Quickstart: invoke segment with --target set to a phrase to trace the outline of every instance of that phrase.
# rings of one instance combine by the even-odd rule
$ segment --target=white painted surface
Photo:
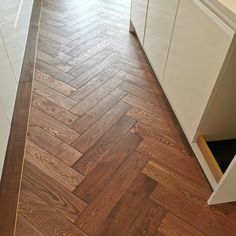
[[[179,0],[149,0],[148,12],[145,33],[144,44],[144,48],[149,60],[152,65],[152,67],[156,74],[159,81],[162,81],[167,59],[168,52],[170,44],[173,29],[176,15],[177,8]]]
[[[11,123],[15,101],[16,93],[22,65],[23,61],[29,26],[32,8],[33,4],[33,0],[0,0],[0,69],[0,136],[0,177],[1,179],[2,168],[4,161],[7,145]]]
[[[235,15],[236,13],[236,1],[234,0],[216,0],[219,2],[223,5],[228,9],[234,13]]]
[[[144,33],[145,26],[146,20],[146,16],[147,10],[148,0],[132,0],[131,15],[131,19],[137,35],[141,44],[143,45]]]
[[[0,173],[2,173],[3,164],[4,164],[5,153],[6,151],[9,134],[10,128],[10,122],[7,116],[3,106],[1,102],[0,103],[0,137]],[[1,178],[1,174],[0,176]]]
[[[214,86],[220,72],[235,33],[201,3],[198,1],[181,0],[179,6],[168,59],[165,73],[163,81],[163,86],[167,96],[189,140],[193,141],[196,132],[200,121],[205,109]]]
[[[236,201],[236,186],[235,188],[236,182],[235,184],[236,176],[236,156],[235,156],[229,167],[227,169],[217,186],[215,190],[211,196],[208,201],[209,206],[210,205],[228,202]]]

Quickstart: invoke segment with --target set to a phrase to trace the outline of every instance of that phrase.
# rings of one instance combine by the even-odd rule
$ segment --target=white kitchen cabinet
[[[199,1],[189,0],[181,0],[179,6],[174,29],[165,73],[162,85],[176,115],[190,142],[194,140],[197,130],[206,107],[217,80],[220,75],[225,60],[234,36],[234,32],[215,15]]]
[[[146,21],[147,8],[148,4],[148,0],[132,0],[131,15],[131,20],[134,27],[137,35],[141,44],[143,45],[144,33]]]
[[[15,100],[17,87],[17,83],[15,79],[14,73],[6,50],[5,44],[2,36],[0,32],[0,79],[1,77],[0,86],[0,99],[3,105],[9,120],[11,120],[12,117]]]
[[[162,81],[167,59],[169,47],[175,20],[178,4],[179,0],[149,0],[149,2],[147,18],[145,34],[144,43],[144,49],[151,64],[153,69],[155,72],[159,81]]]
[[[2,170],[4,162],[5,154],[7,146],[10,129],[10,120],[9,120],[5,110],[0,100],[0,128],[1,132],[0,139],[0,173],[2,173]]]
[[[24,57],[25,49],[28,33],[33,3],[33,0],[0,0],[0,69],[0,131],[1,129],[0,138],[0,177],[1,179],[2,167],[3,165],[8,141],[11,124],[14,108],[17,89]]]
[[[236,12],[234,7],[225,1],[201,0],[149,0],[146,23],[145,24],[143,48],[165,93],[200,164],[207,178],[213,189],[213,192],[207,204],[215,204],[236,201],[235,181],[236,177],[236,108],[235,104],[236,98],[235,88],[236,84],[235,76],[236,72]],[[131,24],[138,35],[136,27],[131,18]],[[132,8],[134,8],[135,0],[133,0]]]

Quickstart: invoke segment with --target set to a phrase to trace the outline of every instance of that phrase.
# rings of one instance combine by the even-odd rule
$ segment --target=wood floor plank
[[[83,62],[81,62],[79,67],[74,66],[68,73],[76,77],[81,75],[94,66],[98,63],[105,59],[105,58],[111,54],[111,51],[105,48],[106,49],[102,50],[96,54],[89,58]]]
[[[75,224],[88,234],[92,234],[98,229],[120,199],[127,190],[137,176],[140,171],[146,163],[147,159],[143,156],[138,153],[134,152],[120,168],[117,172],[116,176],[112,180],[95,198],[87,208],[83,212],[78,218],[75,222]],[[93,216],[91,219],[91,214]]]
[[[122,61],[117,61],[112,64],[112,66],[113,66],[129,73],[141,78],[149,80],[154,80],[155,78],[153,74],[149,71],[144,69],[145,68],[140,68],[140,67],[129,64]]]
[[[96,143],[113,125],[130,109],[129,105],[122,102],[119,102],[102,117],[95,123],[83,134],[73,143],[73,147],[80,151],[80,152],[84,153]]]
[[[81,134],[82,134],[86,131],[100,118],[115,105],[122,99],[122,97],[126,95],[122,90],[116,89],[115,89],[112,93],[108,95],[98,103],[95,107],[90,110],[84,115],[79,119],[73,123],[70,127],[72,128]]]
[[[17,222],[15,235],[18,236],[23,236],[21,235],[28,236],[43,236],[43,234],[29,222],[23,217],[20,215],[18,215],[17,218]]]
[[[111,55],[107,57],[107,58],[103,60],[93,67],[86,72],[72,80],[69,84],[74,87],[77,88],[79,88],[85,84],[90,80],[100,73],[101,72],[110,66],[115,60],[114,56],[111,53]]]
[[[161,113],[156,117],[155,118],[151,112],[148,113],[136,107],[132,107],[127,113],[127,115],[147,126],[151,129],[162,133],[178,141],[181,143],[183,142],[183,138],[182,138],[180,130],[177,128],[173,120],[170,116],[170,114],[164,113],[165,114]]]
[[[148,102],[133,95],[129,94],[123,98],[124,102],[125,102],[131,105],[144,111],[157,118],[161,118],[166,115],[167,116],[169,116],[169,113],[158,106]]]
[[[101,34],[97,36],[91,40],[86,41],[86,42],[81,45],[76,46],[76,47],[71,50],[67,52],[70,56],[75,57],[77,56],[82,52],[88,49],[95,44],[102,42],[103,40],[107,38],[107,36],[103,34]]]
[[[214,207],[209,207],[206,203],[204,204],[198,202],[193,200],[194,199],[189,199],[180,193],[170,189],[163,185],[159,184],[158,185],[153,192],[150,197],[153,201],[160,205],[178,217],[194,228],[206,235],[226,235],[233,236],[236,231],[236,223],[230,222],[229,218],[228,218],[221,213],[214,210]]]
[[[132,127],[135,123],[136,121],[125,116],[124,116],[102,137],[98,142],[98,143],[91,148],[73,167],[74,169],[78,171],[82,174],[86,176],[92,171],[101,160],[104,156],[105,157],[114,146],[117,145],[124,136]]]
[[[36,93],[46,98],[52,102],[55,103],[60,106],[64,108],[69,110],[70,109],[77,104],[77,102],[70,98],[47,86],[41,83],[37,80],[35,80],[34,83],[34,89],[35,93]]]
[[[157,95],[156,96],[156,100],[157,98],[158,100],[159,96],[163,96],[162,92],[160,90],[156,85],[157,84],[153,81],[148,81],[139,77],[133,75],[129,73],[125,72],[121,70],[120,70],[118,74],[116,75],[118,76],[124,81],[135,86],[144,89],[146,92]]]
[[[165,167],[174,172],[176,172],[180,175],[193,182],[199,185],[208,186],[208,185],[203,174],[200,170],[201,170],[199,165],[193,157],[184,155],[177,155],[173,152],[169,151],[170,150],[167,144],[159,141],[153,142],[151,139],[147,138],[142,141],[142,143],[138,146],[137,150],[145,155],[149,156],[149,158],[154,160],[154,161],[160,165]],[[178,168],[175,167],[178,166]],[[164,151],[166,150],[167,152]]]
[[[117,72],[118,74],[118,70],[111,68],[107,68],[107,69],[103,71],[89,81],[81,87],[78,89],[77,89],[75,93],[73,93],[71,97],[75,100],[77,101],[81,101],[82,100],[96,89],[99,87],[114,76]]]
[[[37,60],[36,67],[36,68],[42,72],[47,74],[54,78],[62,81],[66,83],[67,83],[73,80],[74,78],[73,76],[66,73],[46,63],[40,60]],[[48,51],[47,49],[46,52]]]
[[[77,197],[66,188],[62,185],[55,181],[43,172],[31,164],[26,160],[24,167],[24,171],[23,184],[33,191],[36,195],[44,201],[50,206],[54,209],[59,212],[69,220],[73,222],[86,207],[87,205],[86,203]]]
[[[42,148],[51,154],[55,156],[69,166],[71,166],[77,161],[81,158],[82,154],[78,151],[72,147],[62,141],[58,139],[54,136],[48,133],[39,127],[31,123],[29,126],[28,135],[28,139]]]
[[[122,164],[135,149],[142,140],[141,138],[129,132],[126,137],[109,152],[101,160],[97,165],[86,178],[73,192],[87,203],[90,203],[95,197],[115,175],[117,171]]]
[[[25,159],[33,165],[37,167],[37,168],[41,170],[54,179],[58,181],[64,186],[71,191],[73,191],[79,183],[81,183],[84,178],[83,176],[71,168],[66,165],[61,161],[41,148],[35,144],[28,140],[27,139],[26,152]]]
[[[31,121],[49,133],[68,144],[70,144],[76,140],[80,135],[75,131],[68,127],[63,124],[55,119],[49,116],[44,113],[33,107],[31,107],[31,111],[30,116]]]
[[[160,166],[152,160],[148,162],[148,163],[143,170],[142,173],[146,174],[147,176],[164,185],[169,187],[170,188],[182,193],[187,196],[191,198],[195,198],[200,200],[204,202],[206,202],[209,197],[210,197],[211,191],[210,187],[200,186],[195,183],[184,178],[177,173],[169,170],[163,166]]]
[[[144,90],[144,89],[137,87],[134,85],[130,83],[125,81],[126,82],[122,82],[119,86],[119,88],[123,90],[140,98],[146,101],[157,105],[161,105],[160,102],[160,97],[157,97],[156,94],[153,94]]]
[[[127,235],[156,235],[158,228],[166,214],[166,210],[157,205],[149,200],[149,196],[154,189],[157,183],[149,178],[142,175],[139,175],[137,179],[136,178],[129,190],[122,198],[113,209],[109,215],[106,220],[95,235],[108,235],[112,236]]]
[[[41,83],[67,96],[68,96],[72,93],[76,91],[76,89],[69,85],[59,80],[55,79],[52,77],[38,70],[35,70],[35,79],[39,81]]]
[[[98,43],[86,50],[81,53],[75,57],[68,61],[68,64],[76,66],[80,65],[80,63],[82,63],[86,60],[87,60],[101,51],[110,45],[110,41],[106,39]]]
[[[175,216],[173,214],[169,213],[167,215],[160,226],[159,230],[165,235],[169,235],[184,236],[188,235],[189,236],[201,236],[205,235],[203,234]]]
[[[89,95],[84,99],[72,108],[71,111],[79,116],[81,116],[87,112],[96,105],[106,96],[112,92],[122,81],[116,78],[117,77],[112,77],[111,79],[106,82],[101,86],[94,91],[94,92]]]
[[[60,70],[64,72],[67,72],[72,69],[73,66],[71,65],[66,62],[62,61],[55,57],[42,51],[38,50],[37,56],[37,60],[38,59],[45,62],[50,64]]]
[[[19,214],[31,223],[35,227],[43,233],[43,234],[53,236],[63,235],[80,236],[86,236],[86,234],[84,233],[77,227],[68,220],[58,213],[38,197],[28,188],[23,184],[22,187],[20,202],[19,207]]]
[[[32,106],[52,117],[66,125],[68,125],[68,126],[75,122],[79,117],[76,115],[56,104],[41,96],[36,93],[33,93],[32,100]]]

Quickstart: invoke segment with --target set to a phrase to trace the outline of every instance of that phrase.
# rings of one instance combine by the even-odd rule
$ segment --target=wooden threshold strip
[[[10,133],[6,155],[5,159],[0,187],[0,236],[11,236],[15,234],[15,230],[17,210],[23,166],[25,144],[28,126],[29,113],[30,109],[32,88],[37,47],[41,10],[42,4],[42,0],[34,0],[29,28],[28,36],[22,68],[17,92],[16,99]]]

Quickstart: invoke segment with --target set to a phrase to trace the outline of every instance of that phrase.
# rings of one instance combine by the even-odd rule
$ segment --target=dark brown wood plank
[[[79,117],[67,110],[56,104],[41,96],[36,93],[33,93],[32,100],[32,106],[33,106],[39,110],[42,111],[48,115],[65,124],[66,125],[70,125],[76,121]]]
[[[129,132],[122,141],[116,146],[104,157],[101,160],[98,164],[93,170],[86,178],[74,191],[74,193],[86,202],[89,203],[92,201],[98,192],[102,190],[105,186],[115,175],[117,171],[122,164],[135,149],[142,140],[141,138]]]
[[[35,227],[44,234],[52,236],[61,235],[82,236],[87,235],[84,233],[77,227],[64,217],[58,213],[48,205],[36,195],[27,187],[23,183],[22,187],[21,196],[19,206],[19,214],[31,223]]]
[[[48,175],[53,178],[60,183],[70,190],[73,191],[79,183],[81,183],[84,178],[83,176],[71,168],[55,157],[47,152],[46,151],[35,144],[28,140],[27,142],[26,149],[25,159],[33,165],[44,172]]]
[[[54,136],[48,133],[39,127],[31,123],[29,126],[28,135],[28,139],[50,153],[55,156],[66,164],[70,166],[72,165],[81,158],[82,154],[78,151],[72,147],[62,141],[58,139]]]
[[[80,152],[84,153],[96,143],[102,136],[104,134],[129,110],[129,105],[122,102],[119,102],[109,111],[93,125],[83,134],[73,143],[73,147],[80,151]]]
[[[187,236],[185,235],[192,236],[201,236],[205,235],[203,234],[175,216],[173,214],[169,213],[167,215],[160,226],[159,230],[165,235],[170,235]]]
[[[178,217],[194,228],[206,235],[235,235],[236,229],[236,225],[235,221],[233,222],[227,217],[219,211],[218,213],[214,206],[210,207],[205,203],[196,201],[185,196],[179,192],[173,190],[163,185],[159,184],[151,195],[150,198],[155,202],[163,207]]]
[[[21,235],[28,236],[43,236],[43,234],[29,222],[23,217],[20,215],[18,215],[17,218],[16,232],[15,235],[18,236],[23,236]]]
[[[124,116],[95,144],[79,161],[75,163],[76,164],[72,167],[80,173],[86,176],[87,175],[91,172],[103,157],[107,155],[107,154],[113,147],[119,143],[119,142],[124,136],[132,127],[135,123],[135,120],[128,118]]]
[[[117,89],[115,89],[108,95],[101,100],[95,107],[91,109],[84,115],[72,124],[70,127],[77,131],[78,133],[82,134],[86,131],[100,118],[114,106],[121,100],[121,98],[125,96],[127,94],[121,90]]]
[[[56,79],[60,80],[66,83],[67,83],[73,80],[74,78],[73,76],[66,73],[46,63],[42,61],[38,60],[37,61],[36,68],[44,73],[45,73]]]
[[[44,97],[54,103],[64,108],[69,110],[77,104],[77,102],[61,93],[41,83],[37,80],[35,80],[34,83],[34,92]],[[55,86],[56,88],[56,85]]]
[[[138,153],[134,152],[123,164],[117,172],[116,176],[112,180],[95,198],[85,210],[78,218],[74,223],[81,228],[85,233],[90,234],[95,233],[97,229],[98,229],[117,203],[121,198],[122,196],[127,190],[137,176],[140,171],[146,163],[147,159],[143,156]],[[93,215],[93,217],[90,216]]]
[[[149,178],[142,175],[139,175],[132,184],[129,190],[121,199],[113,209],[98,231],[94,235],[109,235],[113,236],[124,235],[156,235],[158,228],[166,214],[166,210],[157,205],[149,200],[149,196],[154,189],[157,183]]]
[[[30,118],[31,122],[37,125],[49,133],[53,135],[66,143],[70,144],[76,140],[80,135],[80,134],[53,118],[44,113],[33,107],[31,107]]]
[[[15,231],[16,217],[20,188],[22,169],[24,154],[25,142],[28,124],[29,110],[30,108],[32,85],[35,61],[36,49],[38,38],[39,23],[42,1],[38,0],[35,0],[32,11],[26,48],[18,87],[12,123],[9,140],[0,184],[0,224],[1,236],[13,236]]]
[[[34,193],[54,209],[59,212],[63,215],[68,219],[73,222],[85,208],[87,204],[73,194],[67,189],[34,166],[27,161],[26,160],[24,167],[23,184],[33,191]]]

